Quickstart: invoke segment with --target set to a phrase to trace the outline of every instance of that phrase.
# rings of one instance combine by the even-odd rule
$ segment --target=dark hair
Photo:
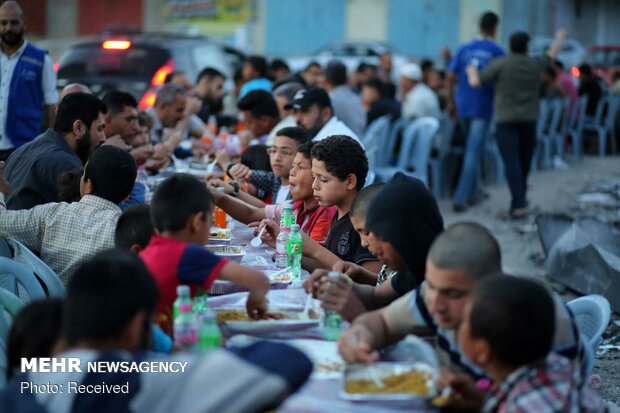
[[[241,68],[239,68],[234,72],[233,76],[233,80],[235,84],[239,84],[238,83],[243,81],[243,73]]]
[[[552,62],[559,71],[563,71],[564,69],[564,65],[560,60],[556,59]]]
[[[175,76],[181,75],[185,75],[186,74],[185,72],[180,70],[178,71],[175,70],[167,74],[164,81],[164,84],[171,83]]]
[[[207,68],[202,69],[200,73],[198,75],[195,83],[199,83],[205,76],[210,81],[216,78],[221,78],[225,79],[226,77],[223,73],[214,68],[210,67],[205,67]]]
[[[349,136],[343,135],[332,135],[316,144],[312,149],[311,155],[313,159],[324,162],[327,171],[341,180],[345,180],[349,174],[354,174],[357,179],[356,189],[358,191],[363,188],[368,171],[368,160],[364,150],[358,142]]]
[[[363,87],[364,86],[374,89],[378,91],[380,96],[383,97],[389,97],[387,91],[386,83],[385,83],[381,80],[375,77],[370,77],[367,81],[363,83]]]
[[[274,71],[281,70],[285,70],[290,71],[290,69],[288,65],[284,60],[280,58],[277,58],[272,60],[271,65],[271,70]]]
[[[315,146],[316,142],[310,140],[304,143],[299,146],[297,152],[302,154],[307,159],[311,160],[312,157],[311,152],[313,147]]]
[[[490,12],[486,12],[481,16],[479,24],[480,29],[485,33],[489,33],[494,31],[499,23],[499,17],[496,13],[488,11]]]
[[[81,178],[83,174],[84,170],[81,166],[61,173],[58,177],[57,186],[58,198],[60,202],[65,202],[69,203],[78,201],[81,199],[80,186]]]
[[[428,253],[428,259],[438,268],[449,270],[457,269],[463,271],[471,278],[478,279],[501,272],[501,252],[498,242],[489,230],[480,224],[472,222],[461,222],[452,225],[445,229],[434,241]]]
[[[544,73],[550,77],[553,81],[557,76],[557,72],[555,68],[551,65],[550,65],[545,69]]]
[[[149,131],[150,131],[153,125],[153,119],[147,112],[143,111],[139,111],[138,114],[138,121],[139,125],[144,127],[144,126],[148,127]]]
[[[357,66],[356,72],[361,73],[365,71],[367,69],[371,69],[371,70],[375,71],[377,67],[374,65],[368,63],[362,62]]]
[[[134,186],[137,174],[137,167],[134,158],[127,152],[119,148],[109,145],[105,145],[97,148],[91,153],[89,160],[86,165],[84,175],[85,180],[91,180],[94,188],[94,195],[112,202],[118,204],[129,196]]]
[[[305,67],[302,72],[306,72],[307,71],[311,68],[314,67],[318,67],[316,68],[322,69],[321,65],[316,61],[310,61]]]
[[[8,379],[12,378],[14,372],[19,368],[22,358],[28,358],[51,357],[53,349],[61,336],[62,312],[62,301],[58,297],[41,300],[33,301],[21,309],[14,319],[7,338],[7,367],[6,374]]]
[[[175,174],[158,185],[151,202],[151,218],[154,228],[160,232],[167,231],[181,231],[186,225],[191,216],[197,213],[210,213],[212,209],[213,203],[212,198],[206,186],[195,177],[188,174]]]
[[[532,279],[502,275],[496,275],[480,280],[474,289],[470,319],[470,333],[472,338],[483,338],[487,341],[495,358],[502,363],[510,367],[518,367],[529,364],[545,357],[551,351],[555,329],[555,310],[554,301],[547,288]]]
[[[119,219],[116,226],[115,237],[115,247],[124,250],[130,250],[132,245],[137,244],[143,249],[149,244],[150,240],[154,233],[149,206],[145,204],[133,205],[124,210]]]
[[[106,105],[98,98],[91,94],[76,92],[65,96],[58,105],[53,131],[60,133],[68,133],[72,131],[74,122],[78,120],[82,121],[87,128],[91,127],[93,121],[97,119],[100,113],[107,113]]]
[[[267,152],[267,146],[260,144],[262,145],[253,145],[249,147],[245,150],[241,156],[241,163],[247,166],[253,170],[272,171],[269,156]]]
[[[124,110],[125,106],[129,106],[133,108],[137,108],[138,104],[134,96],[128,93],[121,91],[115,91],[117,90],[106,93],[102,100],[106,105],[109,114],[116,115],[121,114]]]
[[[299,146],[311,140],[311,137],[306,129],[298,127],[285,127],[277,131],[275,136],[283,136],[295,140]]]
[[[250,111],[251,115],[256,118],[263,116],[279,119],[279,110],[275,100],[271,94],[263,90],[253,90],[240,99],[237,105],[238,109],[242,111]]]
[[[530,40],[530,37],[528,33],[520,31],[515,33],[511,34],[509,41],[510,48],[511,52],[518,54],[525,54],[527,51],[527,47]]]
[[[585,75],[587,76],[592,75],[592,68],[589,64],[585,63],[583,63],[583,64],[579,66],[579,71],[581,75]]]
[[[421,62],[420,67],[423,72],[433,68],[434,64],[432,60],[428,59],[423,59]]]
[[[350,216],[364,217],[369,203],[375,194],[381,189],[384,184],[382,183],[375,183],[361,189],[357,194],[353,201],[350,211]]]
[[[127,251],[117,250],[109,250],[99,253],[79,266],[68,282],[63,319],[63,326],[68,345],[72,345],[83,340],[103,341],[116,338],[136,314],[143,312],[148,321],[154,311],[159,299],[158,289],[154,280],[143,261],[135,255]],[[145,335],[149,330],[148,322],[145,326]]]
[[[337,60],[331,60],[328,64],[324,72],[326,80],[333,86],[339,86],[345,84],[347,81],[347,69],[345,65],[341,62]]]
[[[268,66],[267,61],[263,56],[254,55],[247,58],[246,61],[248,63],[252,66],[253,70],[257,72],[259,77],[267,77],[268,73]]]

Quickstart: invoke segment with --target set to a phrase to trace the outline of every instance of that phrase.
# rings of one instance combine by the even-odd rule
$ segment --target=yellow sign
[[[164,13],[164,17],[167,22],[189,21],[187,23],[202,23],[210,22],[212,23],[243,24],[248,21],[250,14],[249,0],[166,0]]]

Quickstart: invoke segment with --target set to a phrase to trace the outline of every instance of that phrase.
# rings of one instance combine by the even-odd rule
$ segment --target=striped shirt
[[[7,210],[0,194],[0,238],[11,237],[23,243],[30,249],[39,253],[42,260],[50,266],[59,276],[62,281],[66,283],[79,264],[103,250],[114,248],[114,237],[116,225],[121,213],[119,206],[108,200],[92,195],[85,195],[79,202],[69,203],[48,203],[25,210]]]

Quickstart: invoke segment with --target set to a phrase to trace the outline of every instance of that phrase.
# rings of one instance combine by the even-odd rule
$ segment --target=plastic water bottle
[[[197,335],[197,321],[196,316],[192,309],[192,304],[179,304],[179,314],[174,320],[174,343],[189,351],[194,349],[197,343],[198,336]]]
[[[276,240],[276,268],[282,269],[288,267],[287,243],[290,233],[290,228],[286,227],[282,227],[280,231]]]
[[[210,132],[212,136],[217,136],[218,130],[218,128],[217,119],[215,115],[210,115],[207,120],[207,128],[209,132]]]
[[[190,295],[190,287],[186,285],[178,285],[177,288],[177,298],[173,304],[173,320],[176,320],[179,314],[179,309],[180,305],[185,304],[192,305],[192,301]]]
[[[192,303],[192,307],[194,312],[198,318],[202,316],[207,310],[207,300],[208,298],[206,293],[203,293],[203,294],[195,296]]]
[[[323,323],[323,332],[325,339],[335,341],[339,339],[341,334],[341,328],[342,319],[341,315],[336,312],[326,310],[325,313]],[[327,275],[328,279],[333,279],[335,280],[340,279],[340,273],[336,272],[329,272]]]
[[[200,350],[207,351],[221,347],[222,339],[222,334],[217,322],[214,312],[210,309],[207,309],[201,318],[198,334],[198,346]]]
[[[301,275],[302,267],[301,269],[302,249],[303,241],[302,236],[300,232],[300,226],[297,224],[293,224],[291,227],[291,231],[287,241],[287,249],[288,265],[292,267],[293,278],[297,280],[301,280]]]

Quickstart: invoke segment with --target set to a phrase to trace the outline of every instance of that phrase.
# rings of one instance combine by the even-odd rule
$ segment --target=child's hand
[[[471,377],[465,374],[457,374],[446,371],[443,371],[440,380],[440,387],[451,386],[451,391],[446,404],[442,408],[442,412],[481,412],[484,403],[485,395],[481,390],[477,388],[475,383]]]
[[[317,269],[304,281],[303,286],[304,290],[309,294],[311,294],[315,298],[319,298],[318,296],[321,284],[321,280],[327,275],[328,271],[324,269]]]
[[[367,311],[366,309],[352,289],[352,285],[348,283],[342,278],[334,279],[322,277],[318,295],[322,302],[322,306],[325,310],[338,312],[345,320],[351,322],[359,315]]]
[[[246,306],[246,310],[250,318],[255,319],[263,319],[267,317],[267,309],[268,301],[266,295],[268,291],[260,292],[250,291],[247,299]]]
[[[275,222],[269,219],[265,219],[260,222],[258,228],[254,231],[256,236],[264,226],[265,228],[265,232],[264,230],[261,236],[261,239],[263,243],[275,249],[276,244],[276,240],[279,234],[280,230],[279,225]]]
[[[243,164],[239,163],[233,166],[228,172],[228,174],[236,180],[246,179],[250,178],[253,172],[250,168]]]
[[[361,269],[361,267],[353,263],[344,261],[338,261],[333,265],[332,270],[337,272],[346,274],[353,280],[355,280]]]

